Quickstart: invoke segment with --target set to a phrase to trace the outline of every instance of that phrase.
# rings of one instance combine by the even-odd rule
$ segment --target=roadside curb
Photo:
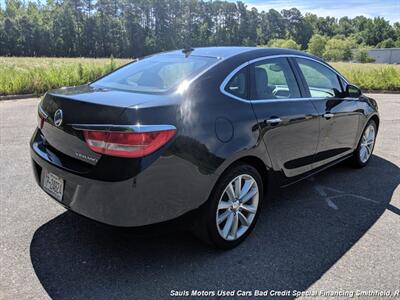
[[[22,99],[33,98],[37,98],[41,96],[34,94],[22,94],[20,95],[10,95],[0,96],[0,101],[5,100],[15,100]]]
[[[363,93],[378,94],[400,94],[400,90],[362,90]]]

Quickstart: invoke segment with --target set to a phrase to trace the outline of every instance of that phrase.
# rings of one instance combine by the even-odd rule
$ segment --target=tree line
[[[48,0],[44,2],[39,1],[5,0],[5,7],[0,7],[0,56],[16,56],[115,57],[139,57],[156,52],[186,47],[239,45],[246,46],[264,45],[306,49],[315,54],[337,60],[348,59],[348,49],[353,47],[400,47],[400,21],[392,24],[381,16],[373,19],[360,16],[349,18],[320,17],[310,13],[302,14],[297,8],[285,9],[280,12],[272,9],[266,12],[247,7],[243,2],[210,1],[198,0]],[[335,49],[338,45],[344,49],[339,50]]]

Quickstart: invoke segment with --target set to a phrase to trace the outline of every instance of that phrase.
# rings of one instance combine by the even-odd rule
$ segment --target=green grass
[[[50,89],[59,87],[83,84],[91,81],[130,61],[129,59],[103,59],[81,58],[44,58],[14,57],[0,57],[0,95],[21,94],[25,94],[34,93],[39,95]],[[349,81],[365,90],[395,90],[400,91],[400,65],[367,64],[347,63],[332,63]]]
[[[103,75],[124,64],[131,61],[127,59],[103,59],[81,58],[41,58],[19,57],[0,57],[0,95],[21,94],[25,94],[34,93],[39,95],[50,89],[87,83]]]
[[[372,64],[348,63],[332,63],[333,68],[334,67],[348,79],[351,83],[356,85],[365,90],[383,90],[400,91],[400,65]]]

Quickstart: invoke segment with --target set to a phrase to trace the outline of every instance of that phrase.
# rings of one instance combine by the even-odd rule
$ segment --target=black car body
[[[62,179],[62,196],[49,193],[68,209],[95,220],[116,226],[137,226],[169,220],[202,206],[207,200],[223,174],[233,165],[243,162],[254,167],[262,177],[264,190],[274,186],[285,186],[354,155],[366,126],[372,119],[378,129],[379,121],[376,102],[349,84],[345,78],[319,58],[295,50],[239,47],[214,47],[162,53],[126,66],[91,84],[49,91],[39,104],[39,124],[31,139],[31,154],[36,181],[43,187],[44,173],[51,173]],[[142,152],[133,157],[114,156],[112,151],[120,151],[117,142],[107,150],[101,149],[114,133],[117,141],[120,134],[131,132],[147,134],[160,131],[166,133],[159,145],[149,152],[138,146]],[[175,69],[165,71],[164,64],[160,65],[159,61],[185,62],[198,59],[200,63],[195,73],[188,72],[167,84],[162,82],[174,75]],[[131,78],[128,71],[141,62],[143,67]],[[124,71],[130,79],[125,81],[118,78]],[[327,75],[325,79],[318,78],[318,72]],[[157,87],[145,85],[148,79]],[[147,139],[145,135],[137,138]],[[126,86],[135,86],[132,90]]]

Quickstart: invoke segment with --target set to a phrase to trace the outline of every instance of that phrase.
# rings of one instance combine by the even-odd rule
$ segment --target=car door
[[[307,96],[317,109],[320,120],[320,135],[318,147],[313,167],[318,167],[347,155],[353,151],[357,144],[357,138],[361,113],[356,99],[348,98],[342,98],[344,95],[343,87],[338,74],[329,67],[321,62],[305,58],[293,58],[296,62],[305,87]]]
[[[284,175],[283,180],[291,180],[295,177],[310,170],[312,165],[318,144],[319,126],[318,113],[310,100],[302,98],[301,89],[298,83],[288,58],[284,57],[276,57],[262,60],[250,64],[251,92],[250,96],[253,108],[259,125],[262,138],[265,144],[273,166],[274,170]]]

